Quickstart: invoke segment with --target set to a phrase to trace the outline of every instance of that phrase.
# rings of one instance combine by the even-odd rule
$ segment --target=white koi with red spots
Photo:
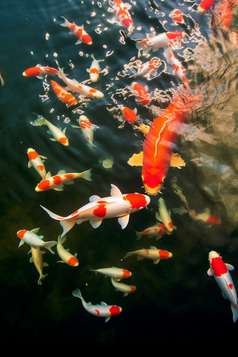
[[[158,68],[160,67],[162,63],[159,59],[155,57],[150,61],[143,63],[138,67],[137,71],[138,72],[134,74],[133,77],[140,76],[146,77],[148,79],[152,79],[150,78],[151,76],[153,77],[157,76],[158,72]]]
[[[161,259],[167,259],[172,257],[173,256],[171,252],[169,252],[166,250],[157,249],[156,247],[152,246],[150,246],[150,249],[146,249],[142,248],[142,249],[130,252],[127,253],[124,257],[125,260],[128,256],[137,255],[137,259],[139,260],[146,259],[154,260],[153,261],[154,264],[158,264]]]
[[[113,11],[116,16],[111,20],[108,22],[114,23],[114,22],[124,27],[128,30],[128,34],[130,34],[133,32],[134,28],[134,26],[133,21],[129,12],[130,5],[124,3],[120,0],[115,0],[113,1],[109,1],[110,4]]]
[[[68,138],[65,136],[66,128],[62,131],[62,130],[51,123],[45,118],[39,115],[38,115],[37,119],[34,122],[35,126],[40,126],[44,125],[48,126],[48,130],[49,129],[47,132],[48,134],[53,136],[54,137],[49,139],[53,141],[57,141],[60,143],[65,146],[68,146],[69,144]]]
[[[76,268],[79,264],[77,257],[77,253],[74,255],[71,254],[68,249],[65,249],[63,245],[66,239],[66,235],[62,238],[60,235],[58,238],[58,243],[56,247],[58,255],[59,255],[62,260],[57,262],[61,263],[65,263]]]
[[[39,284],[37,285],[42,285],[41,279],[42,281],[48,274],[43,275],[43,267],[47,267],[49,263],[43,262],[43,259],[42,254],[45,252],[41,252],[40,248],[38,247],[35,248],[31,247],[30,252],[29,250],[28,254],[31,253],[32,255],[32,257],[30,259],[30,263],[32,263],[33,262],[39,274],[39,278],[37,282]]]
[[[174,9],[174,10],[170,12],[169,17],[174,21],[174,25],[181,24],[185,24],[185,22],[183,18],[183,14],[180,10],[176,9]]]
[[[163,237],[161,236],[168,234],[172,234],[172,232],[168,232],[164,224],[162,223],[160,223],[153,226],[147,228],[140,232],[136,231],[137,240],[141,239],[142,236],[146,235],[150,238],[151,238],[155,237],[156,239],[157,240],[161,238]]]
[[[29,160],[28,164],[28,168],[32,167],[38,172],[40,176],[44,179],[46,175],[46,170],[44,164],[44,160],[48,159],[47,158],[47,157],[40,155],[32,148],[29,148],[27,151],[28,156]]]
[[[189,90],[189,83],[187,79],[184,74],[184,69],[181,63],[176,57],[171,49],[172,48],[166,48],[164,51],[164,56],[166,59],[169,65],[171,65],[174,70],[173,74],[181,81],[182,81],[187,90],[188,88]]]
[[[105,318],[105,322],[108,322],[111,317],[119,314],[122,310],[122,308],[118,306],[114,305],[108,305],[104,302],[101,302],[101,304],[94,305],[89,302],[87,303],[83,298],[80,290],[79,289],[75,289],[72,293],[73,296],[81,299],[83,307],[85,308],[85,310],[95,316],[101,317]]]
[[[93,144],[94,130],[95,130],[99,127],[95,125],[91,123],[91,122],[85,115],[81,115],[79,118],[79,122],[80,126],[72,125],[73,128],[77,128],[81,129],[83,137],[85,138],[87,142],[90,149],[97,147]]]
[[[48,249],[53,255],[55,253],[50,249],[58,243],[55,241],[51,241],[45,242],[42,240],[44,236],[43,235],[39,236],[37,234],[40,228],[36,228],[32,230],[31,231],[23,229],[18,231],[17,234],[17,235],[20,239],[19,247],[26,243],[32,247],[35,248],[39,247]]]
[[[79,209],[67,217],[63,217],[56,214],[52,212],[45,207],[41,206],[48,214],[52,218],[59,221],[63,228],[63,232],[61,236],[67,233],[76,223],[80,224],[84,221],[89,220],[93,228],[99,227],[105,218],[113,218],[118,217],[118,221],[122,229],[126,227],[129,221],[130,214],[135,212],[146,207],[150,202],[150,197],[139,193],[123,194],[121,192],[115,185],[111,184],[111,196],[102,198],[95,195],[91,196],[89,200],[90,202]]]
[[[112,267],[108,268],[94,269],[90,269],[90,271],[94,271],[95,273],[99,273],[109,277],[113,277],[114,279],[119,280],[130,277],[132,274],[131,272],[125,269],[115,267]]]
[[[35,191],[40,192],[45,191],[51,189],[53,189],[57,191],[63,191],[64,187],[62,186],[65,184],[69,185],[74,184],[74,183],[73,179],[80,178],[82,178],[88,181],[92,181],[91,176],[91,169],[90,169],[80,173],[66,173],[65,170],[60,170],[57,175],[53,176],[52,177],[50,172],[47,173],[44,180],[43,180],[35,187]]]
[[[89,69],[87,69],[88,74],[89,72],[90,79],[92,82],[96,82],[97,81],[99,77],[99,73],[101,72],[101,69],[99,63],[100,62],[104,61],[102,60],[96,60],[93,54],[91,54],[91,57],[93,60]]]
[[[74,23],[70,23],[65,17],[61,16],[64,20],[64,23],[61,24],[61,26],[69,28],[72,34],[74,34],[77,38],[78,39],[76,43],[75,42],[76,46],[78,44],[84,43],[88,45],[92,45],[92,40],[88,33],[85,31],[83,26],[79,26]]]
[[[156,218],[160,221],[162,221],[166,228],[168,232],[172,232],[174,228],[171,217],[171,213],[167,208],[164,200],[161,196],[158,201],[159,209],[159,213],[156,213]]]
[[[125,283],[120,283],[115,280],[115,278],[111,277],[111,281],[113,286],[114,286],[116,291],[119,291],[124,293],[124,297],[128,295],[130,293],[134,293],[136,290],[136,286],[124,284]]]
[[[224,298],[229,300],[231,304],[231,308],[233,316],[233,321],[236,322],[238,318],[238,314],[237,295],[235,287],[233,281],[229,272],[229,269],[231,272],[234,268],[233,266],[229,264],[225,264],[222,259],[218,253],[214,251],[210,251],[209,254],[209,261],[210,267],[206,273],[210,276],[214,276],[215,279],[222,292],[222,294]]]

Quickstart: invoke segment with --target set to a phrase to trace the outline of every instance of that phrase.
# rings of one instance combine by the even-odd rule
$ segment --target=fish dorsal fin
[[[157,250],[158,250],[157,247],[153,246],[150,246],[150,249]]]
[[[67,172],[63,169],[61,171],[60,169],[57,175],[63,175]]]
[[[32,228],[31,232],[36,234],[36,232],[37,234],[40,229],[40,227],[37,228],[33,229]]]
[[[48,172],[47,173],[45,177],[45,179],[49,179],[51,176],[51,172],[50,171]]]
[[[122,194],[118,187],[112,184],[111,183],[111,188],[110,192],[111,196],[115,196],[122,195]]]
[[[101,304],[102,305],[107,306],[107,304],[106,303],[102,301]]]
[[[96,195],[92,195],[89,199],[89,202],[93,202],[101,199],[101,197]]]

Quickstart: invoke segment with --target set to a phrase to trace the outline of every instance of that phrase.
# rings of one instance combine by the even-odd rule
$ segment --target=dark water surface
[[[135,29],[130,38],[118,25],[107,22],[113,16],[108,10],[108,1],[44,1],[3,0],[0,5],[1,13],[1,53],[0,70],[6,84],[0,88],[0,201],[1,223],[0,246],[0,276],[1,342],[120,342],[226,342],[237,336],[238,326],[233,322],[229,302],[223,298],[215,280],[207,275],[209,250],[214,250],[220,253],[224,261],[233,265],[236,269],[231,273],[234,283],[238,289],[237,257],[238,237],[237,229],[238,213],[238,136],[237,70],[238,66],[237,48],[228,41],[213,36],[210,24],[210,13],[201,16],[196,12],[197,4],[192,2],[129,0]],[[48,274],[41,286],[37,284],[38,274],[33,264],[29,263],[28,244],[18,248],[19,239],[16,235],[17,231],[24,228],[30,230],[39,227],[45,241],[56,240],[62,229],[58,222],[53,220],[41,209],[40,204],[58,214],[66,216],[87,203],[90,195],[109,196],[111,182],[119,187],[122,193],[144,192],[140,167],[131,167],[126,163],[132,155],[141,151],[144,135],[127,123],[120,129],[118,104],[137,109],[143,123],[151,122],[164,101],[164,107],[181,83],[173,76],[171,67],[165,64],[162,49],[149,55],[161,58],[163,62],[158,76],[150,81],[141,77],[137,79],[143,85],[147,84],[152,98],[152,106],[147,108],[137,104],[128,88],[133,80],[126,70],[125,65],[136,60],[138,55],[134,40],[144,38],[149,33],[184,29],[173,26],[169,14],[175,7],[184,12],[189,34],[173,51],[183,64],[192,89],[203,96],[202,104],[193,114],[174,148],[187,164],[182,169],[170,168],[164,185],[163,196],[169,209],[181,206],[182,202],[172,189],[172,181],[175,177],[194,212],[201,213],[208,207],[212,215],[221,218],[221,224],[210,227],[202,222],[196,222],[188,214],[180,215],[171,212],[176,231],[157,240],[145,237],[137,241],[135,231],[140,231],[156,223],[159,196],[153,197],[147,209],[131,215],[128,226],[122,230],[116,219],[104,220],[101,226],[94,230],[87,221],[68,232],[65,248],[69,248],[71,253],[78,253],[79,266],[75,268],[57,263],[59,256],[46,250],[43,260],[50,265],[44,268],[44,274]],[[94,87],[105,93],[103,98],[83,101],[75,108],[68,108],[56,98],[50,85],[50,76],[43,80],[22,77],[23,71],[38,64],[56,67],[55,58],[69,77],[82,81],[88,79],[87,69],[91,63],[91,52],[98,59],[104,59],[101,66],[104,70]],[[63,192],[51,190],[39,193],[34,189],[40,178],[33,168],[28,168],[27,148],[32,148],[46,157],[45,166],[54,175],[63,168],[67,172],[80,172],[92,168],[92,182],[76,179],[74,185],[65,187]],[[111,266],[124,268],[133,272],[127,283],[137,286],[137,292],[124,298],[122,292],[116,292],[109,280],[88,270]],[[123,312],[105,324],[104,319],[94,317],[85,311],[80,300],[73,297],[72,290],[80,289],[85,300],[96,304],[102,302],[122,306]],[[149,260],[138,261],[135,256],[122,260],[128,251],[149,247],[151,245],[173,252],[173,257],[156,265]],[[33,113],[41,114],[54,124],[64,128],[69,139],[69,146],[65,147],[57,142],[51,141],[45,126],[37,127],[32,125],[37,116]],[[93,39],[93,46],[83,44],[75,46],[76,37],[68,35],[68,29],[60,26],[63,21],[61,15],[84,27]],[[98,128],[94,133],[95,150],[89,148],[80,131],[70,125],[76,125],[80,114],[86,115]],[[113,168],[105,169],[98,161],[110,156],[114,159]],[[237,11],[234,11],[234,23],[237,19]]]

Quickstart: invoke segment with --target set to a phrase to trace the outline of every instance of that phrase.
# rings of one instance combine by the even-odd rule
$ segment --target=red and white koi
[[[130,293],[134,293],[136,290],[136,286],[124,284],[125,283],[120,283],[116,281],[113,277],[111,277],[111,281],[113,286],[114,286],[116,291],[119,291],[124,293],[124,297],[128,295]]]
[[[72,126],[73,128],[77,128],[81,129],[83,137],[87,140],[88,145],[91,149],[96,147],[93,143],[94,134],[94,130],[95,130],[99,127],[95,125],[91,123],[91,122],[85,115],[81,115],[79,118],[79,126],[73,125]]]
[[[155,237],[156,239],[157,240],[161,238],[162,238],[163,235],[170,234],[170,232],[168,232],[164,224],[162,223],[158,223],[160,224],[157,224],[147,228],[140,232],[136,231],[137,241],[139,238],[140,240],[142,236],[146,235],[150,238],[151,238]]]
[[[96,82],[98,80],[100,72],[101,72],[101,69],[99,63],[100,62],[104,61],[102,60],[96,60],[93,54],[91,54],[91,57],[93,60],[89,69],[87,69],[88,74],[89,72],[90,79],[92,82]]]
[[[197,10],[198,12],[198,13],[202,14],[206,12],[209,8],[210,9],[213,4],[215,0],[202,0],[199,5]]]
[[[171,65],[174,70],[174,72],[173,72],[180,81],[182,81],[186,89],[189,89],[189,83],[187,79],[184,74],[184,68],[181,63],[176,57],[171,49],[169,47],[165,49],[163,54],[166,59],[168,64]]]
[[[233,321],[236,322],[238,318],[238,314],[237,295],[234,283],[229,272],[233,270],[235,268],[231,265],[226,263],[224,263],[222,259],[218,253],[214,251],[210,251],[209,254],[209,261],[210,267],[206,273],[210,276],[214,276],[215,279],[222,292],[223,297],[229,300],[231,304],[231,308],[233,316]]]
[[[74,184],[73,180],[78,178],[82,178],[88,181],[92,181],[91,176],[91,169],[80,173],[66,173],[65,170],[60,170],[57,175],[51,176],[51,173],[49,172],[46,174],[45,179],[38,183],[36,187],[35,186],[35,191],[40,192],[47,191],[45,190],[53,189],[57,191],[63,191],[64,187],[63,186],[64,184],[69,185]]]
[[[109,277],[113,277],[114,279],[119,280],[126,278],[131,277],[132,273],[129,271],[125,269],[114,267],[109,267],[111,268],[106,268],[94,269],[90,269],[90,271],[94,271],[96,274],[99,273]]]
[[[118,315],[122,310],[122,308],[118,306],[114,305],[108,305],[104,302],[101,302],[101,304],[94,305],[90,303],[92,302],[87,303],[83,298],[80,290],[79,289],[75,289],[72,293],[73,296],[81,299],[83,307],[85,308],[85,310],[95,316],[101,317],[105,318],[105,322],[108,322],[111,317],[114,316]]]
[[[180,24],[184,25],[185,23],[184,19],[183,18],[183,14],[180,10],[176,9],[174,9],[174,10],[170,12],[169,17],[174,21],[174,25]]]
[[[65,134],[66,130],[66,127],[62,132],[61,129],[57,127],[51,123],[45,118],[39,115],[38,115],[37,119],[34,122],[35,126],[40,126],[45,125],[49,127],[47,128],[50,129],[46,132],[54,137],[49,139],[53,141],[57,141],[60,143],[65,146],[68,146],[69,144],[68,138],[67,138]]]
[[[145,62],[138,66],[137,72],[133,75],[133,77],[140,76],[146,77],[149,81],[152,75],[154,78],[158,73],[158,69],[161,65],[162,63],[159,58],[158,60],[156,57],[149,61]]]
[[[29,68],[22,73],[23,76],[28,77],[38,77],[36,78],[42,79],[47,75],[49,75],[53,76],[58,75],[58,70],[54,68],[45,66],[42,66],[39,64],[34,67]]]
[[[164,199],[161,196],[158,201],[159,208],[159,212],[155,214],[157,215],[156,216],[157,220],[162,221],[162,222],[165,226],[168,232],[173,232],[174,227],[172,222],[171,215],[171,211],[167,209]]]
[[[47,267],[49,263],[43,262],[43,259],[42,254],[45,252],[41,252],[40,248],[38,247],[34,247],[36,248],[31,247],[30,252],[29,250],[28,254],[31,253],[32,255],[32,257],[30,259],[30,263],[32,263],[33,262],[39,274],[39,278],[37,282],[40,285],[42,285],[41,279],[42,280],[49,274],[43,275],[43,267]]]
[[[69,28],[72,34],[74,34],[77,38],[78,39],[76,43],[75,42],[76,46],[78,44],[84,43],[88,45],[92,45],[92,40],[88,33],[85,31],[83,25],[81,26],[79,26],[74,23],[70,23],[65,17],[61,16],[65,21],[61,25],[61,26]]]
[[[55,241],[51,241],[45,242],[42,240],[44,236],[43,235],[39,236],[37,234],[40,228],[36,228],[30,231],[25,229],[23,229],[18,231],[17,234],[17,235],[20,239],[19,247],[26,243],[32,247],[34,248],[38,247],[41,248],[45,248],[49,250],[53,255],[54,253],[51,248],[57,244],[57,242]]]
[[[120,25],[124,27],[128,30],[128,34],[130,34],[133,32],[134,28],[133,20],[132,19],[130,14],[128,10],[129,8],[129,6],[121,1],[122,0],[114,0],[114,2],[110,1],[110,5],[114,11],[115,16],[116,14],[116,18],[114,18],[109,22],[116,22],[120,24]]]
[[[68,249],[66,250],[63,245],[66,239],[66,235],[63,237],[59,236],[58,239],[58,243],[56,247],[58,255],[59,255],[62,260],[57,262],[61,263],[65,263],[73,267],[77,267],[79,264],[77,257],[77,253],[74,255],[71,254]]]
[[[101,98],[105,95],[102,92],[91,87],[82,83],[80,83],[74,79],[73,80],[66,77],[62,69],[59,68],[59,73],[58,75],[61,80],[67,85],[67,90],[71,90],[76,92],[85,97],[94,98],[92,97]]]
[[[76,98],[64,88],[59,84],[56,82],[52,80],[50,82],[53,89],[56,95],[60,101],[66,104],[67,108],[73,105],[77,105],[78,102]]]
[[[124,259],[128,257],[133,255],[137,255],[137,260],[148,259],[153,260],[154,265],[155,264],[158,264],[161,259],[167,259],[172,257],[173,256],[171,252],[169,252],[166,250],[160,250],[153,246],[150,246],[150,249],[142,249],[130,252],[127,253],[124,257]]]
[[[115,185],[111,184],[111,196],[102,198],[96,195],[91,196],[89,200],[90,202],[77,210],[68,216],[64,217],[60,216],[41,206],[48,214],[52,218],[59,221],[63,228],[63,232],[61,236],[67,233],[76,223],[80,224],[84,221],[89,220],[93,228],[97,228],[102,224],[103,219],[107,218],[111,218],[118,217],[118,221],[122,229],[126,227],[129,221],[130,214],[142,209],[146,207],[150,202],[150,197],[139,193],[123,194],[121,192]]]
[[[176,31],[173,32],[164,32],[159,34],[155,36],[151,35],[148,35],[147,38],[136,42],[136,46],[139,51],[143,51],[143,54],[148,54],[148,53],[152,48],[153,52],[156,51],[161,48],[170,46],[174,44],[178,39],[182,39],[185,35],[186,34],[184,32]]]
[[[147,86],[143,86],[139,83],[137,82],[133,82],[131,85],[131,87],[134,92],[136,96],[136,102],[142,104],[142,105],[146,105],[150,104],[151,101],[150,98],[148,91],[148,87]]]
[[[29,160],[28,164],[28,168],[32,167],[38,172],[40,176],[44,179],[46,175],[46,170],[44,165],[44,161],[48,158],[47,157],[40,155],[32,148],[29,148],[27,151],[28,156]]]
[[[127,107],[122,106],[120,107],[122,114],[122,120],[126,120],[129,123],[133,123],[137,121],[138,119],[137,114],[137,110],[135,107],[134,110],[131,109]]]

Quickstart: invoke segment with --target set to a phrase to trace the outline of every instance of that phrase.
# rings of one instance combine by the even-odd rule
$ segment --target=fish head
[[[27,231],[28,230],[23,229],[21,231],[20,229],[17,233],[17,236],[21,239],[22,239]]]
[[[145,190],[148,195],[156,196],[159,192],[160,193],[163,186],[163,183],[166,177],[166,175],[165,168],[160,169],[156,167],[151,167],[147,166],[149,167],[143,167],[142,170],[142,178],[144,185]]]
[[[44,180],[43,180],[40,182],[38,184],[35,188],[35,191],[38,192],[44,191],[49,189],[50,187],[50,181],[46,179]]]
[[[118,306],[114,305],[109,309],[111,316],[113,316],[118,315],[122,310],[122,308]]]
[[[67,146],[69,145],[69,142],[67,138],[65,137],[61,137],[59,140],[59,141],[62,145]]]
[[[131,207],[131,211],[136,211],[145,208],[150,202],[150,198],[149,196],[137,193],[133,193],[135,194],[127,194],[123,196],[123,200],[127,201],[129,202]]]

